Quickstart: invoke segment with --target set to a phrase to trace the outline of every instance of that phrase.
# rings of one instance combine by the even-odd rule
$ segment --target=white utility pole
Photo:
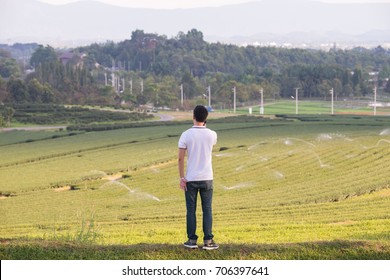
[[[208,105],[210,109],[211,107],[211,88],[209,84],[208,89]]]
[[[377,112],[376,108],[377,110],[376,106],[377,108],[377,88],[375,85],[374,90],[374,115],[376,115],[376,110]]]
[[[143,94],[144,90],[144,86],[143,79],[141,79],[141,96]]]
[[[115,86],[116,77],[115,79],[115,74],[113,73],[111,73],[111,78],[112,86],[115,90],[116,87]]]
[[[181,95],[181,106],[183,107],[184,100],[183,85],[183,84],[180,85]]]
[[[331,114],[334,115],[334,91],[333,87],[330,91],[331,97]]]
[[[296,107],[296,114],[298,114],[298,92],[299,88],[295,88],[296,93],[295,93]]]
[[[260,114],[263,115],[264,113],[264,105],[263,92],[263,88],[261,88],[260,91],[261,98],[260,109]]]
[[[134,93],[133,92],[133,83],[132,78],[129,82],[130,86],[130,94]]]
[[[233,101],[234,113],[236,113],[236,87],[233,87],[234,100]]]

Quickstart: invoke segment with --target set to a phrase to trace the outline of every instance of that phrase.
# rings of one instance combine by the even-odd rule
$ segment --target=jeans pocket
[[[205,189],[208,190],[213,190],[213,180],[209,180],[205,181]]]

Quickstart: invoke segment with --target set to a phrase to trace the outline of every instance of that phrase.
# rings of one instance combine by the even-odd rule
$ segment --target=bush
[[[129,113],[110,111],[91,109],[80,107],[66,107],[62,105],[46,104],[17,104],[13,106],[15,110],[14,118],[19,122],[23,123],[44,125],[51,124],[80,124],[85,125],[97,123],[122,122],[138,121],[147,119],[153,117],[143,113]]]

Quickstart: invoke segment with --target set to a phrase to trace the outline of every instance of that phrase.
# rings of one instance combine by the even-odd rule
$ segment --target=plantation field
[[[187,251],[180,245],[186,240],[184,195],[178,186],[177,155],[177,143],[180,133],[191,126],[191,122],[177,122],[173,125],[161,125],[94,132],[62,132],[55,137],[48,132],[0,132],[0,258],[5,259],[262,259],[390,259],[390,166],[388,162],[390,151],[390,119],[385,116],[353,116],[281,115],[274,118],[249,117],[245,116],[216,119],[211,118],[207,125],[218,133],[218,143],[213,152],[214,177],[214,235],[221,248],[215,252]],[[198,219],[201,226],[201,212],[199,208]]]
[[[334,101],[334,114],[351,114],[370,115],[374,115],[374,109],[368,106],[369,101],[362,102],[346,101]],[[300,100],[298,103],[298,114],[331,114],[331,101],[316,101]],[[296,105],[295,100],[281,100],[279,101],[269,101],[264,103],[264,114],[296,114]],[[381,107],[377,106],[377,115],[390,115],[390,107]],[[260,106],[258,105],[252,107],[252,111],[254,115],[259,115],[260,110]],[[237,108],[237,113],[248,113],[248,108]]]

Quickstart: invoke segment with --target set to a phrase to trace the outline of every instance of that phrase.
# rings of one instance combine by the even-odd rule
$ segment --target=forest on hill
[[[13,57],[10,51],[0,48],[0,103],[50,103],[73,104],[116,105],[132,107],[148,104],[158,107],[181,108],[181,91],[186,105],[189,101],[207,104],[208,90],[211,90],[211,104],[231,107],[233,93],[231,88],[236,87],[238,103],[259,101],[261,88],[266,99],[288,98],[294,94],[295,88],[299,88],[300,97],[307,99],[329,99],[329,92],[333,87],[336,98],[360,98],[371,95],[374,87],[378,88],[379,95],[388,96],[390,92],[390,51],[379,46],[373,49],[357,48],[346,50],[334,48],[329,51],[248,46],[244,47],[227,44],[206,42],[201,31],[193,29],[186,33],[180,32],[174,38],[138,30],[133,31],[130,39],[119,42],[95,43],[87,46],[66,50],[56,50],[50,46],[36,45],[28,62],[23,64]]]

